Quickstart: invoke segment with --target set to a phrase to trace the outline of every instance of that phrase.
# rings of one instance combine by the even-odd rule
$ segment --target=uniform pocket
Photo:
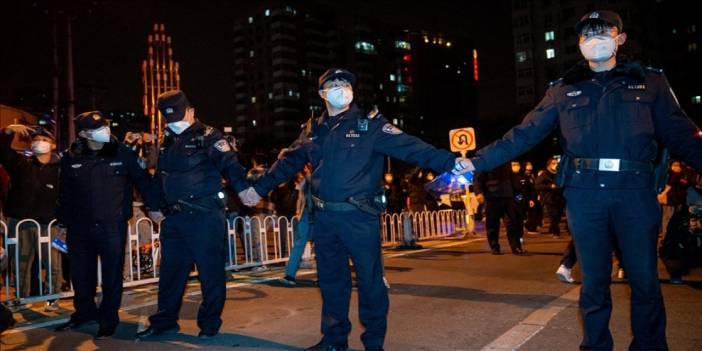
[[[591,106],[591,100],[589,96],[578,96],[580,97],[566,99],[561,111],[559,118],[561,128],[565,130],[569,129],[586,127],[591,125],[593,121],[593,115]]]
[[[651,107],[654,100],[654,97],[644,91],[624,91],[619,96],[620,103],[617,106],[617,115],[622,120],[624,125],[631,126],[633,132],[638,132],[653,133],[654,128],[651,111]]]

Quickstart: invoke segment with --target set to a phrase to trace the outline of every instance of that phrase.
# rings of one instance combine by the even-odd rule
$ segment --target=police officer
[[[439,172],[463,169],[467,166],[467,159],[458,159],[451,152],[436,149],[415,137],[406,134],[377,113],[365,114],[353,102],[353,91],[356,81],[355,75],[344,69],[330,68],[319,79],[319,94],[326,104],[326,113],[307,122],[305,129],[287,151],[254,186],[242,194],[242,202],[252,206],[279,183],[291,178],[308,162],[312,162],[313,230],[319,282],[323,300],[321,323],[323,339],[307,350],[346,350],[348,335],[351,329],[348,313],[352,284],[348,258],[352,259],[358,280],[360,320],[366,329],[361,338],[367,350],[382,350],[387,327],[388,289],[384,283],[379,230],[379,215],[382,210],[375,198],[382,186],[384,156],[391,156],[415,165],[431,168]]]
[[[629,349],[668,349],[665,333],[666,317],[657,272],[656,244],[660,215],[654,188],[653,162],[657,157],[657,148],[661,144],[698,171],[702,171],[702,139],[698,134],[699,128],[683,113],[662,71],[616,56],[618,47],[626,41],[619,15],[609,11],[594,11],[585,15],[576,25],[580,49],[585,59],[567,72],[563,78],[552,83],[543,100],[515,127],[500,140],[480,150],[471,161],[476,170],[490,169],[524,152],[548,136],[558,126],[564,153],[559,168],[558,184],[564,186],[567,215],[583,274],[580,302],[584,331],[581,349],[612,350],[613,340],[608,326],[611,312],[610,278],[612,266],[611,255],[614,240],[619,243],[631,288],[631,322],[633,338]]]
[[[244,170],[230,144],[221,132],[198,121],[195,116],[195,111],[182,91],[167,91],[158,97],[158,109],[165,118],[167,125],[156,172],[156,181],[166,218],[161,227],[160,238],[162,245],[157,314],[150,316],[150,327],[137,333],[137,338],[144,338],[154,335],[178,332],[178,316],[185,287],[194,263],[197,267],[202,293],[202,301],[198,312],[197,323],[200,330],[199,337],[208,338],[217,335],[222,324],[221,313],[224,306],[226,292],[225,281],[225,257],[226,227],[225,210],[226,201],[221,180],[223,175],[237,192],[247,188],[244,176]]]
[[[125,145],[118,142],[111,134],[107,121],[99,111],[81,113],[75,119],[75,128],[79,131],[78,138],[65,153],[61,161],[57,215],[60,225],[67,227],[67,241],[74,294],[74,311],[69,321],[57,327],[56,332],[74,328],[90,320],[97,320],[99,324],[98,338],[107,337],[113,334],[119,322],[118,312],[122,294],[122,274],[128,220],[132,215],[132,205],[133,185],[136,184],[148,208],[155,209],[159,207],[147,172],[139,165],[137,155]],[[95,302],[97,278],[97,260],[100,256],[102,284],[102,301],[98,309]]]

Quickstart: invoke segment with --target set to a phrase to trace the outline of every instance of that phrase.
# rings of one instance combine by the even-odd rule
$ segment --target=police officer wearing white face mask
[[[58,195],[58,182],[60,163],[60,158],[55,152],[56,146],[53,134],[44,127],[31,127],[17,124],[13,124],[0,131],[0,164],[8,171],[11,181],[7,200],[3,208],[4,215],[9,219],[8,226],[9,231],[15,231],[18,221],[28,218],[38,221],[42,227],[42,232],[46,233],[49,224],[55,217],[55,205]],[[30,223],[21,224],[16,236],[19,241],[19,285],[18,289],[21,297],[27,297],[32,294],[31,285],[38,285],[36,276],[32,276],[32,267],[38,263],[36,259],[39,236],[35,226]],[[56,250],[51,250],[52,272],[53,283],[50,288],[50,293],[59,293],[62,281],[61,266],[61,254]],[[31,141],[32,156],[27,157],[17,152],[10,147],[14,136]],[[46,264],[48,257],[42,252],[42,261]],[[47,309],[56,307],[49,305]],[[52,231],[53,236],[57,233]]]
[[[128,219],[132,217],[132,205],[133,189],[136,185],[148,209],[158,209],[158,198],[147,171],[141,167],[135,152],[125,144],[120,143],[110,133],[107,121],[98,110],[79,114],[74,121],[79,137],[64,154],[61,165],[57,214],[60,225],[67,229],[68,254],[71,262],[71,278],[74,289],[74,311],[69,321],[57,327],[56,332],[75,328],[86,322],[94,320],[98,322],[97,338],[107,337],[113,334],[119,322],[118,312],[122,294],[122,272]],[[102,284],[102,300],[98,308],[95,301],[97,278],[97,260],[100,256]]]
[[[380,246],[379,215],[384,209],[381,195],[384,159],[388,156],[441,173],[454,170],[459,173],[467,159],[458,158],[449,151],[437,149],[415,137],[408,135],[374,111],[365,113],[353,103],[353,90],[357,77],[347,69],[331,68],[321,75],[318,82],[319,94],[326,106],[326,112],[308,121],[299,137],[254,186],[240,194],[243,203],[249,206],[255,205],[261,198],[258,194],[266,194],[280,183],[289,180],[310,161],[314,170],[311,177],[312,208],[310,214],[315,247],[319,281],[323,299],[321,322],[323,340],[307,350],[320,351],[332,351],[347,350],[351,324],[348,317],[352,283],[348,259],[352,258],[358,279],[359,295],[359,316],[365,330],[361,337],[366,350],[382,350],[386,332],[389,301],[387,287],[384,281]]]
[[[223,176],[235,191],[242,192],[247,186],[244,168],[240,165],[233,147],[220,131],[204,124],[195,118],[195,111],[183,91],[166,91],[158,97],[158,109],[165,118],[167,125],[155,176],[160,200],[166,219],[161,227],[160,238],[162,244],[158,302],[158,312],[149,317],[150,327],[136,334],[138,339],[174,332],[179,329],[178,318],[184,290],[193,264],[197,265],[203,300],[198,311],[197,323],[200,330],[199,337],[208,338],[217,335],[222,324],[221,314],[224,306],[226,294],[225,281],[225,251],[226,231],[225,208],[226,200],[221,180]]]
[[[555,180],[564,189],[567,217],[583,275],[580,302],[584,331],[581,350],[613,350],[613,339],[608,326],[613,304],[610,290],[613,243],[618,243],[631,289],[631,326],[633,337],[629,349],[667,350],[665,311],[658,278],[656,250],[661,213],[656,199],[657,190],[663,185],[656,177],[655,167],[667,167],[659,161],[660,145],[667,147],[673,156],[686,162],[698,172],[702,172],[702,141],[698,127],[686,116],[661,70],[643,66],[638,62],[626,59],[616,53],[626,40],[621,18],[613,11],[593,11],[582,17],[575,27],[584,60],[566,72],[563,78],[553,82],[542,101],[515,127],[500,140],[478,151],[468,167],[480,171],[492,168],[525,152],[558,129],[564,153]]]

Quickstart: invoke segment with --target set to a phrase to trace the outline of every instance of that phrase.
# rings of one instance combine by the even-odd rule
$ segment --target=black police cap
[[[172,90],[161,93],[158,97],[157,107],[166,120],[167,123],[171,123],[179,121],[184,118],[186,109],[191,106],[184,92],[180,90]]]
[[[101,112],[97,111],[90,111],[82,113],[75,117],[74,121],[75,127],[77,131],[92,130],[100,128],[108,125],[107,121]]]
[[[339,68],[330,68],[322,74],[319,78],[319,90],[323,89],[324,83],[337,79],[342,79],[350,83],[354,87],[356,83],[356,76],[348,70]]]
[[[46,128],[42,126],[38,126],[34,128],[34,132],[31,133],[32,138],[36,137],[37,136],[42,136],[47,137],[55,141],[55,137],[53,133],[49,130]]]
[[[575,28],[576,33],[579,34],[584,26],[591,23],[602,23],[613,26],[618,28],[619,32],[621,32],[623,28],[623,23],[621,17],[616,12],[607,10],[596,10],[586,14],[576,23]]]

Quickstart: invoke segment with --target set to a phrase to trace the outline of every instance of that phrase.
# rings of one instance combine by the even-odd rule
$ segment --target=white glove
[[[253,187],[250,187],[238,193],[238,195],[243,204],[249,207],[255,206],[259,202],[261,201],[262,197],[257,193]]]
[[[474,165],[473,164],[470,159],[461,157],[459,157],[455,159],[455,165],[453,169],[452,168],[452,173],[456,175],[459,175],[474,171],[475,169]]]
[[[149,211],[148,214],[148,216],[153,222],[158,223],[159,223],[166,218],[165,217],[161,211]]]

